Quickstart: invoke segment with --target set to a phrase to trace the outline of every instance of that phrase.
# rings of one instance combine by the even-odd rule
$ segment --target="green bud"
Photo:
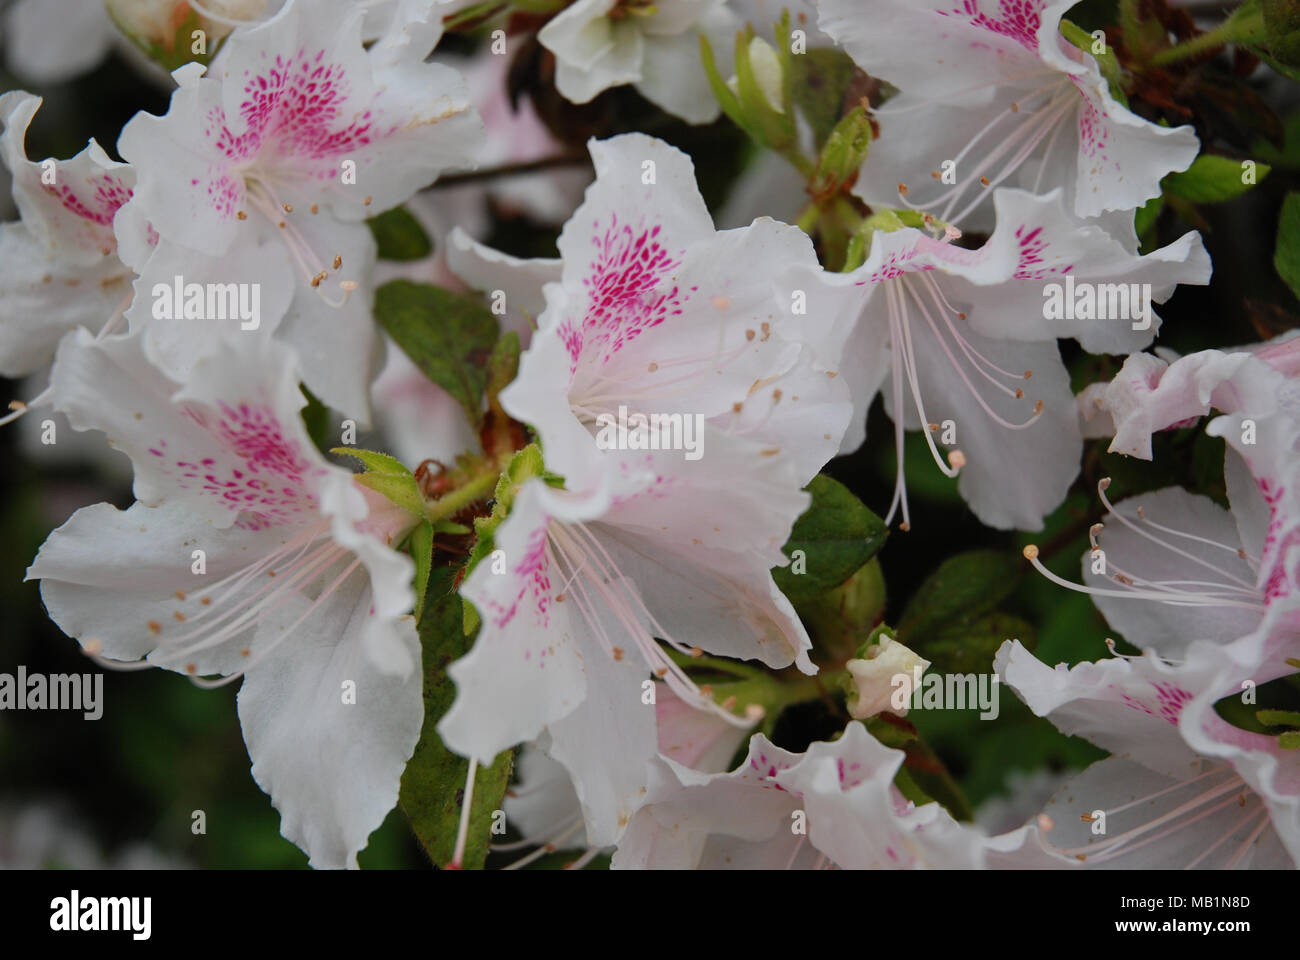
[[[872,137],[872,129],[866,110],[859,105],[838,122],[828,137],[822,151],[811,187],[813,196],[827,196],[836,194],[855,180],[862,165],[867,157]]]

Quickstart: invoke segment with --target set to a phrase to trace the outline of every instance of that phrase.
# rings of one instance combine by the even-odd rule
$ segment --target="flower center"
[[[930,175],[939,188],[934,196],[919,202],[911,198],[916,193],[929,192],[899,184],[900,202],[908,208],[931,212],[942,209],[937,215],[943,222],[960,224],[983,200],[983,192],[999,185],[1012,175],[1047,141],[1042,156],[1047,157],[1071,114],[1079,105],[1079,94],[1069,77],[1057,79],[1010,103],[972,137],[951,162],[958,180],[952,189],[944,189],[942,172],[936,170]],[[1046,161],[1039,168],[1032,192],[1039,193],[1046,168]],[[977,148],[982,151],[971,170],[964,169],[963,163]]]
[[[918,376],[918,369],[911,325],[912,309],[922,318],[951,366],[979,407],[998,425],[1010,430],[1021,430],[1031,425],[1042,415],[1043,403],[1037,400],[1030,416],[1022,422],[1009,421],[993,410],[970,375],[972,371],[994,390],[1016,400],[1025,400],[1024,388],[1009,385],[1031,378],[1032,371],[1017,373],[1005,370],[990,360],[971,344],[956,321],[964,322],[967,316],[953,307],[929,272],[899,274],[883,281],[891,350],[891,371],[897,464],[896,485],[885,523],[891,523],[896,512],[901,509],[903,530],[910,529],[910,516],[906,492],[904,458],[905,386],[909,390],[932,460],[946,476],[954,479],[968,460],[960,450],[952,450],[945,461],[933,439],[940,426],[928,419]]]

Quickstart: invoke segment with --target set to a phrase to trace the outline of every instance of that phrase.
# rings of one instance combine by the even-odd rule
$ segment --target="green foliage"
[[[433,252],[433,243],[414,216],[404,207],[398,206],[366,221],[377,243],[379,259],[404,262],[423,259]]]
[[[844,103],[852,82],[856,68],[848,54],[835,47],[817,47],[793,58],[793,92],[794,102],[813,131],[815,145],[820,151],[843,116]]]
[[[485,365],[498,339],[498,325],[495,317],[477,301],[432,285],[417,284],[404,280],[394,280],[377,289],[374,310],[377,321],[421,370],[460,403],[471,423],[478,424],[482,417],[482,402],[487,379]]]
[[[1300,298],[1300,193],[1292,192],[1287,195],[1282,208],[1278,226],[1274,264],[1278,273],[1296,296]]]
[[[356,476],[358,482],[379,493],[397,505],[420,518],[424,518],[424,501],[414,476],[399,460],[387,454],[345,446],[332,449],[331,453],[348,456],[358,460],[366,467],[366,471]]]
[[[445,867],[452,861],[469,762],[445,748],[434,727],[455,700],[454,684],[446,673],[449,665],[469,651],[471,643],[462,630],[461,602],[454,590],[454,570],[443,567],[431,574],[419,631],[423,655],[425,720],[421,736],[402,776],[399,804],[421,844],[437,866]],[[488,768],[480,766],[476,774],[463,868],[482,868],[490,843],[493,811],[500,809],[510,780],[514,751],[503,751]]]
[[[1216,203],[1231,200],[1251,189],[1256,184],[1247,182],[1246,168],[1241,160],[1210,154],[1201,154],[1186,171],[1167,175],[1161,183],[1165,193],[1193,203]],[[1256,161],[1254,165],[1255,183],[1262,182],[1271,170],[1268,164]]]
[[[807,487],[813,502],[794,524],[790,538],[782,550],[795,561],[789,566],[773,569],[773,575],[778,585],[790,599],[796,601],[810,599],[845,582],[880,549],[889,533],[884,523],[842,484],[824,475],[819,475]],[[798,573],[795,566],[801,562],[806,564],[806,572]],[[795,558],[795,551],[802,551],[802,558]]]

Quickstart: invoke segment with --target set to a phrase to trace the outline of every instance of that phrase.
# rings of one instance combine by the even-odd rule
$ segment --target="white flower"
[[[870,205],[896,204],[901,182],[910,188],[908,204],[926,209],[945,221],[975,226],[968,217],[987,200],[987,188],[1005,182],[1037,191],[1063,187],[1070,210],[1082,218],[1136,207],[1159,194],[1161,177],[1188,168],[1199,150],[1192,127],[1166,128],[1140,118],[1115,100],[1093,57],[1063,39],[1058,26],[1074,0],[961,0],[822,0],[820,27],[844,46],[863,70],[900,88],[901,94],[875,112],[881,134],[854,190]],[[955,183],[943,182],[943,164],[952,160]]]
[[[588,833],[593,844],[611,843],[638,803],[647,760],[656,753],[653,718],[641,699],[652,674],[692,705],[718,711],[660,644],[684,653],[697,649],[811,671],[808,636],[769,571],[787,562],[780,548],[809,499],[802,489],[837,448],[849,411],[841,382],[814,367],[798,343],[781,340],[773,323],[781,308],[770,279],[789,262],[815,263],[810,243],[801,231],[763,220],[746,229],[715,233],[685,155],[642,135],[591,144],[598,179],[560,237],[560,277],[544,287],[545,308],[516,380],[500,397],[507,412],[537,429],[549,470],[565,478],[562,491],[536,477],[516,479],[517,493],[493,545],[505,555],[505,573],[482,561],[461,588],[482,616],[483,627],[470,654],[451,667],[458,698],[438,728],[449,747],[488,762],[500,749],[550,730],[552,755],[572,772],[585,806],[595,811],[591,790],[615,792]],[[699,458],[682,449],[602,449],[597,424],[621,406],[698,425]],[[656,172],[653,185],[641,180],[648,161]]]
[[[1201,661],[1174,667],[1153,655],[1047,668],[1016,641],[1006,642],[995,659],[995,669],[1037,715],[1049,717],[1062,732],[1083,737],[1115,754],[1072,779],[1048,805],[1046,818],[991,842],[993,863],[1020,866],[1074,861],[1085,866],[1118,866],[1133,869],[1210,867],[1288,867],[1300,861],[1300,791],[1295,752],[1278,749],[1278,739],[1234,728],[1213,711],[1214,699],[1240,690]]]
[[[555,84],[560,93],[574,103],[586,103],[608,88],[630,83],[653,104],[692,123],[708,123],[721,111],[711,91],[702,64],[699,42],[700,33],[708,36],[715,49],[726,51],[721,60],[727,63],[737,22],[722,0],[578,0],[555,16],[538,34],[539,42],[556,56]]]
[[[785,288],[808,295],[806,315],[787,318],[789,330],[814,342],[820,362],[844,373],[853,397],[856,417],[843,445],[848,452],[864,441],[866,412],[878,391],[894,424],[899,466],[889,520],[901,509],[904,524],[910,524],[902,456],[904,429],[921,429],[937,466],[949,477],[960,476],[958,488],[982,522],[992,527],[1035,529],[1064,496],[1077,473],[1081,441],[1075,403],[1055,339],[1073,337],[1092,353],[1131,350],[1151,341],[1159,324],[1158,317],[1106,316],[1107,311],[1051,311],[1051,284],[1087,286],[1149,284],[1152,303],[1164,302],[1178,283],[1207,283],[1211,264],[1195,232],[1145,256],[1138,256],[1096,224],[1080,224],[1064,207],[1060,190],[1040,197],[1019,190],[999,189],[994,198],[998,226],[983,246],[973,251],[909,226],[872,235],[870,255],[862,266],[844,275],[795,266],[781,278]],[[945,459],[935,441],[954,446]]]
[[[0,95],[0,157],[13,175],[13,196],[22,220],[0,225],[0,375],[15,377],[39,371],[50,362],[59,339],[70,330],[81,326],[97,333],[110,330],[130,301],[132,272],[120,261],[113,226],[117,211],[129,200],[136,179],[130,166],[113,161],[94,140],[71,160],[35,162],[26,158],[24,143],[26,131],[42,100],[20,90]]]
[[[851,717],[863,719],[887,710],[899,716],[906,715],[913,691],[918,688],[920,675],[930,666],[930,662],[916,654],[903,644],[883,635],[879,642],[867,652],[873,656],[851,659],[845,664],[854,684],[848,704]],[[907,683],[902,683],[898,678],[905,678]]]
[[[604,848],[587,842],[586,824],[596,819],[579,798],[575,785],[567,770],[544,751],[550,747],[550,737],[544,734],[537,745],[525,747],[519,762],[519,787],[508,792],[504,807],[509,820],[525,838],[510,848],[541,844],[541,850],[586,847],[588,851],[572,865],[576,869]],[[722,773],[730,768],[733,757],[748,735],[747,728],[681,700],[666,687],[658,688],[654,708],[659,755],[691,769],[707,773]],[[535,850],[514,866],[521,866],[541,854]]]
[[[256,779],[282,814],[282,833],[309,853],[313,866],[355,866],[355,855],[396,801],[401,773],[419,734],[423,713],[410,558],[392,549],[418,519],[356,483],[349,471],[324,461],[304,432],[296,366],[287,348],[246,338],[227,341],[195,364],[183,388],[147,362],[139,334],[97,341],[81,330],[62,344],[52,374],[53,401],[77,429],[101,429],[134,463],[136,503],[124,512],[104,503],[82,509],[47,539],[27,575],[42,582],[42,597],[53,620],[101,663],[162,667],[188,675],[201,685],[216,686],[244,677],[238,708]]]
[[[290,1],[271,21],[231,33],[207,74],[193,63],[174,72],[178,85],[167,116],[138,115],[124,128],[118,148],[136,167],[137,187],[118,228],[147,217],[162,239],[154,254],[132,253],[125,258],[141,274],[130,318],[132,329],[148,328],[151,349],[167,368],[180,376],[225,328],[215,320],[156,322],[151,312],[155,287],[182,275],[187,282],[257,284],[262,291],[263,325],[298,350],[308,386],[330,405],[364,421],[368,414],[367,390],[375,361],[369,276],[375,245],[362,220],[395,206],[450,167],[467,166],[480,139],[480,124],[467,100],[462,78],[448,66],[423,62],[442,30],[435,8],[425,9],[423,20],[405,21],[367,50],[361,43],[362,6],[337,0]],[[217,334],[198,333],[202,326],[219,328]]]
[[[802,756],[777,748],[759,733],[751,739],[747,761],[733,773],[704,775],[666,759],[656,759],[644,806],[636,813],[614,857],[613,867],[627,869],[754,868],[773,869],[838,867],[846,869],[914,868],[976,868],[983,865],[985,836],[979,831],[955,821],[937,802],[916,806],[899,792],[893,781],[904,760],[903,752],[882,746],[860,723],[851,722],[836,742],[812,744]]]

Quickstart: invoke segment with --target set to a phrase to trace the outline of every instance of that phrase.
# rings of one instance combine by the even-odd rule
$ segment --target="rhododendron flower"
[[[1224,438],[1228,445],[1224,474],[1233,509],[1231,526],[1207,507],[1192,511],[1185,498],[1168,492],[1169,508],[1179,514],[1159,518],[1172,530],[1179,553],[1157,560],[1144,548],[1136,573],[1146,576],[1146,566],[1159,573],[1196,580],[1163,588],[1198,594],[1194,602],[1198,607],[1236,607],[1186,622],[1173,609],[1156,611],[1149,605],[1113,603],[1103,610],[1133,624],[1156,641],[1196,629],[1195,637],[1223,618],[1238,629],[1223,634],[1221,656],[1230,659],[1242,679],[1267,680],[1293,672],[1286,659],[1300,654],[1300,494],[1300,407],[1296,382],[1251,354],[1205,351],[1169,362],[1142,353],[1129,357],[1113,382],[1080,398],[1083,407],[1100,426],[1109,421],[1115,436],[1111,450],[1150,459],[1152,433],[1177,425],[1185,425],[1216,408],[1222,413],[1206,425],[1206,434]],[[1153,531],[1138,519],[1125,525],[1150,541]],[[1126,537],[1120,543],[1131,551],[1140,545]],[[1254,629],[1247,629],[1251,615],[1263,615]]]
[[[77,429],[102,429],[134,463],[136,503],[124,512],[104,503],[80,510],[48,538],[27,575],[42,582],[42,597],[53,620],[103,665],[157,666],[188,675],[202,686],[221,685],[243,677],[238,708],[256,779],[282,814],[282,833],[307,851],[314,866],[348,866],[396,801],[401,772],[416,743],[423,717],[418,644],[413,618],[412,562],[393,548],[418,519],[354,481],[352,473],[321,458],[301,425],[297,367],[286,348],[236,337],[197,362],[183,388],[147,362],[139,335],[97,341],[81,330],[61,345],[52,376],[53,401]]]
[[[1004,183],[1038,192],[1063,187],[1069,209],[1082,218],[1135,207],[1160,194],[1160,178],[1190,166],[1198,151],[1198,140],[1191,126],[1164,127],[1139,117],[1116,101],[1093,56],[1066,41],[1059,31],[1062,17],[1075,3],[1068,0],[822,0],[820,27],[843,45],[863,70],[900,88],[901,94],[875,111],[881,132],[854,190],[871,205],[896,205],[902,183],[907,189],[907,204],[928,210],[942,220],[974,226],[967,218],[987,200],[989,188]],[[954,163],[945,183],[945,162]]]
[[[659,642],[685,653],[697,649],[811,671],[808,636],[769,571],[788,562],[780,548],[809,499],[802,489],[836,448],[850,410],[840,380],[814,367],[799,344],[780,339],[773,322],[782,308],[770,279],[783,263],[816,261],[803,232],[762,219],[746,229],[715,233],[685,156],[650,137],[630,135],[591,145],[598,179],[560,237],[561,279],[544,287],[545,306],[515,382],[500,395],[505,411],[536,428],[549,470],[565,478],[562,491],[535,477],[523,482],[494,540],[509,564],[505,576],[480,562],[460,590],[482,615],[483,627],[471,653],[450,668],[459,695],[438,729],[450,747],[487,763],[500,749],[550,730],[553,756],[571,770],[585,805],[591,789],[620,790],[619,816],[625,823],[644,784],[644,763],[655,751],[652,717],[641,701],[642,685],[653,672],[692,705],[718,711]],[[700,457],[690,458],[683,449],[616,449],[600,444],[597,425],[619,407],[699,420]],[[589,827],[593,844],[611,842],[613,832]],[[647,160],[657,172],[655,184],[641,181]]]
[[[904,760],[904,752],[884,747],[859,723],[851,722],[836,742],[812,744],[803,755],[782,750],[760,734],[753,735],[746,761],[734,773],[701,774],[668,759],[656,759],[644,804],[634,817],[613,859],[614,868],[688,869],[693,868],[826,868],[863,869],[931,867],[975,868],[983,865],[985,838],[981,832],[955,821],[937,802],[917,806],[903,796],[892,782]]]
[[[808,294],[807,315],[788,318],[792,333],[809,337],[823,363],[839,362],[853,396],[856,417],[843,447],[851,451],[864,440],[866,411],[879,391],[894,422],[899,467],[889,519],[900,509],[904,524],[910,523],[902,458],[904,429],[921,429],[939,470],[959,479],[958,488],[982,522],[992,527],[1034,529],[1061,500],[1077,472],[1080,442],[1077,412],[1055,339],[1072,337],[1090,352],[1122,352],[1150,342],[1159,326],[1154,314],[1109,316],[1107,310],[1050,311],[1051,284],[1096,288],[1140,281],[1149,285],[1150,301],[1164,302],[1178,283],[1206,283],[1210,272],[1209,259],[1195,232],[1142,257],[1135,254],[1097,225],[1081,225],[1065,210],[1059,190],[1042,197],[1004,188],[994,198],[998,226],[983,247],[973,251],[911,227],[873,234],[870,255],[861,267],[842,275],[796,266],[782,277],[787,289]],[[945,459],[936,440],[955,445]],[[939,429],[947,421],[955,431]]]
[[[363,420],[368,414],[368,387],[375,361],[369,278],[375,244],[362,220],[399,204],[448,168],[469,165],[479,138],[479,122],[467,100],[462,78],[448,66],[423,62],[442,31],[436,8],[425,9],[423,21],[407,21],[366,50],[361,44],[362,7],[337,0],[309,3],[292,0],[274,17],[262,25],[233,32],[208,71],[193,63],[174,72],[178,87],[165,117],[139,114],[123,129],[119,149],[136,167],[138,185],[118,230],[146,218],[162,239],[156,253],[127,259],[140,273],[131,328],[166,326],[150,320],[150,299],[156,285],[182,275],[187,282],[259,284],[263,301],[288,304],[264,319],[299,352],[307,385],[328,404]],[[170,369],[180,373],[208,347],[209,337],[176,335],[158,353]]]
[[[572,866],[577,869],[603,848],[587,842],[587,824],[600,822],[602,815],[588,803],[584,805],[567,770],[544,751],[550,747],[550,737],[544,734],[537,745],[524,748],[519,761],[519,786],[508,791],[505,809],[508,817],[525,839],[506,848],[542,844],[542,852],[568,846],[588,849]],[[730,769],[733,756],[749,736],[747,725],[740,725],[707,710],[701,710],[676,696],[668,687],[658,687],[654,710],[659,754],[685,767],[706,773],[720,773]],[[541,854],[537,851],[522,858],[515,866],[522,866]]]
[[[59,339],[72,328],[83,327],[97,333],[110,331],[130,300],[132,272],[118,258],[113,222],[120,207],[130,199],[135,177],[130,166],[113,161],[94,140],[71,160],[28,161],[24,146],[26,131],[42,100],[19,90],[0,95],[0,156],[13,177],[13,197],[22,219],[18,222],[0,224],[0,374],[13,378],[38,371],[50,362]]]
[[[577,0],[552,19],[538,34],[538,41],[556,56],[555,83],[560,93],[574,103],[586,103],[608,88],[632,83],[640,93],[657,106],[692,123],[706,123],[716,119],[721,110],[711,92],[700,58],[699,35],[707,35],[715,48],[728,52],[721,59],[727,63],[738,21],[720,0]]]
[[[1202,662],[1173,666],[1151,654],[1048,669],[1016,641],[1008,641],[995,658],[995,669],[1037,715],[1048,717],[1062,732],[1083,737],[1114,754],[1071,780],[1048,806],[1046,818],[1026,828],[1031,842],[1010,856],[1010,861],[1043,866],[1041,856],[1076,860],[1086,866],[1120,866],[1129,868],[1290,867],[1300,851],[1296,812],[1300,805],[1300,782],[1293,751],[1280,751],[1275,738],[1234,728],[1212,710],[1214,698],[1241,691]],[[1258,762],[1240,760],[1264,754],[1287,771],[1270,782],[1253,775]],[[994,847],[1015,847],[1027,837],[1011,835],[994,841]],[[1218,760],[1203,748],[1207,741],[1222,745]],[[1100,829],[1092,829],[1101,814],[1105,816]]]

